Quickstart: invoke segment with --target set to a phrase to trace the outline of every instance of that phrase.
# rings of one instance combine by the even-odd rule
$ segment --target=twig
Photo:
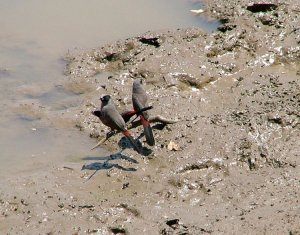
[[[98,147],[105,142],[108,138],[106,137],[107,138],[103,138],[92,148],[90,149],[93,150]]]
[[[116,134],[120,132],[121,131],[112,130],[106,134],[106,137],[101,139],[91,150],[93,150],[98,147],[111,137]]]
[[[150,123],[154,123],[158,122],[164,124],[173,124],[178,122],[180,120],[171,120],[163,117],[159,115],[156,116],[152,117],[151,117],[148,119]],[[98,147],[111,137],[120,132],[115,130],[113,131],[109,131],[111,132],[107,133],[106,137],[102,138],[91,150],[93,150]],[[132,122],[128,127],[128,129],[132,129],[137,127],[141,125],[141,124],[140,120],[139,120]]]
[[[64,169],[73,170],[75,169],[70,167],[64,166],[63,167]]]

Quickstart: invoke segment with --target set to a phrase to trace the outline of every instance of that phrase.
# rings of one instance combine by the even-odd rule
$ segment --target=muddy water
[[[13,0],[9,1],[0,1],[0,103],[2,111],[0,118],[0,174],[37,167],[59,161],[73,161],[90,154],[88,150],[93,144],[89,138],[72,127],[66,128],[57,128],[38,116],[34,117],[25,115],[20,111],[20,106],[27,104],[33,104],[46,110],[60,109],[71,113],[69,107],[81,101],[79,96],[65,92],[61,87],[64,80],[63,72],[64,66],[62,57],[69,50],[84,49],[100,45],[107,42],[132,36],[149,30],[172,29],[182,27],[199,26],[210,32],[218,23],[206,21],[202,18],[191,14],[190,9],[197,9],[202,6],[196,1],[178,0],[154,0],[150,1],[142,0],[128,0],[124,1],[110,0],[91,0],[87,1],[79,0],[68,1],[64,0],[40,1],[36,0],[20,1]]]

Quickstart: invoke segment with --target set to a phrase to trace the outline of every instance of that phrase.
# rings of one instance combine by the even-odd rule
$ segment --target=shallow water
[[[39,119],[21,115],[19,111],[20,105],[33,103],[48,109],[64,109],[68,111],[69,106],[80,101],[80,96],[66,92],[60,87],[65,78],[63,75],[64,64],[62,59],[68,50],[85,49],[98,46],[104,43],[133,36],[151,30],[170,29],[193,26],[199,26],[208,31],[215,29],[218,24],[217,22],[209,22],[198,16],[193,15],[190,10],[202,7],[197,1],[179,0],[128,0],[124,1],[110,0],[75,0],[71,1],[63,0],[40,1],[36,0],[19,1],[15,0],[8,1],[0,0],[0,90],[0,104],[2,108],[2,114],[0,118],[0,170],[2,174],[27,167],[37,167],[44,162],[54,162],[61,159],[71,161],[68,156],[79,159],[90,154],[89,149],[94,143],[88,136],[71,127],[67,129],[54,128],[46,122]],[[101,152],[101,148],[96,154]]]

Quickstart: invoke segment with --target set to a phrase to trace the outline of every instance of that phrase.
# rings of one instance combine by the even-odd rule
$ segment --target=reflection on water
[[[31,103],[44,106],[49,109],[66,109],[80,100],[78,96],[66,92],[61,88],[61,84],[64,79],[63,73],[64,65],[61,59],[69,49],[95,47],[107,42],[129,37],[151,30],[171,29],[192,26],[199,26],[208,31],[213,29],[219,24],[215,22],[207,22],[202,18],[191,14],[190,10],[200,8],[199,2],[186,0],[99,0],[51,0],[46,1],[34,0],[20,1],[14,0],[6,1],[0,0],[0,90],[0,104],[2,108],[2,114],[0,120],[0,146],[1,150],[0,161],[0,170],[6,168],[8,164],[25,161],[34,157],[58,159],[73,152],[84,154],[91,146],[87,137],[75,131],[77,130],[55,129],[35,118],[20,117],[17,110],[21,103]]]

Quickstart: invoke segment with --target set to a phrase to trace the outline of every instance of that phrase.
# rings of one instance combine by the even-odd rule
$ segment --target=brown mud
[[[131,91],[132,81],[139,76],[145,78],[148,95],[153,109],[149,111],[151,115],[161,115],[170,119],[179,119],[178,123],[164,126],[154,125],[155,145],[148,156],[142,156],[128,148],[118,154],[122,142],[121,135],[114,136],[102,146],[109,151],[107,155],[96,157],[86,157],[73,163],[49,164],[49,168],[34,173],[24,172],[24,178],[10,178],[6,180],[4,192],[0,194],[0,231],[5,231],[9,234],[23,233],[34,234],[229,234],[300,234],[300,173],[299,169],[300,159],[300,28],[299,20],[300,1],[273,2],[276,7],[262,12],[253,12],[247,9],[248,1],[215,1],[205,1],[205,15],[220,19],[224,23],[216,33],[208,34],[196,28],[164,32],[149,32],[140,36],[102,46],[80,54],[66,56],[67,64],[65,90],[82,94],[83,102],[72,108],[73,115],[64,116],[44,110],[43,115],[37,114],[42,119],[54,117],[64,120],[59,125],[74,125],[92,137],[100,139],[108,130],[90,113],[100,105],[100,94],[111,94],[119,110],[131,109]],[[132,131],[137,138],[142,131],[140,127]],[[153,46],[149,41],[140,39],[156,38]],[[92,139],[88,150],[97,141]],[[38,107],[33,111],[38,114]]]

